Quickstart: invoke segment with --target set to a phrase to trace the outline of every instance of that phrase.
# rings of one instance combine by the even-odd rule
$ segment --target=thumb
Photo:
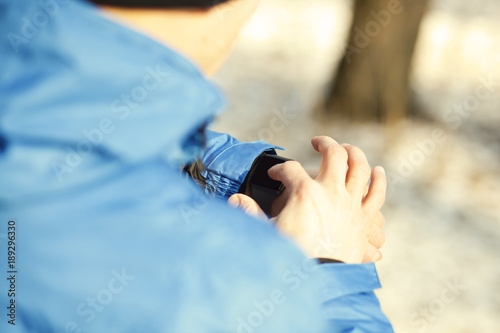
[[[268,174],[270,178],[276,180],[280,181],[288,188],[293,189],[297,187],[302,181],[306,180],[310,180],[311,178],[303,168],[299,162],[295,161],[287,161],[287,162],[275,165],[268,170]]]
[[[250,197],[246,195],[242,194],[234,194],[229,198],[228,202],[232,207],[238,208],[242,210],[247,214],[254,217],[266,220],[268,220],[266,214],[262,210],[260,206]]]

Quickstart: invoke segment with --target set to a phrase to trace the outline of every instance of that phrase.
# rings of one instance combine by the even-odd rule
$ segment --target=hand
[[[382,256],[381,252],[379,251],[385,242],[385,235],[383,231],[383,228],[385,224],[385,219],[382,213],[379,211],[374,217],[372,224],[372,231],[370,235],[368,247],[363,258],[363,263],[372,262],[377,262],[381,260]],[[240,207],[250,214],[262,218],[264,214],[257,203],[250,197],[241,194],[237,194],[234,196],[241,196],[238,200]],[[290,190],[286,189],[273,201],[271,212],[271,217],[277,217],[286,205],[288,201]],[[310,177],[315,179],[319,174],[319,170],[305,170]],[[369,186],[367,185],[364,192],[363,198],[366,196],[369,190]]]
[[[362,263],[381,261],[382,255],[379,249],[385,244],[385,235],[382,229],[383,229],[386,220],[380,211],[374,218],[372,222],[372,231],[370,235],[368,248],[365,252]],[[250,197],[244,194],[239,194],[239,193],[231,196],[227,202],[232,206],[242,210],[249,215],[267,222],[268,220],[266,215],[257,203]],[[280,196],[283,201],[283,208],[286,204],[286,197]],[[311,172],[307,171],[310,176]],[[368,186],[366,191],[368,191]]]
[[[363,256],[363,262],[379,261],[382,257],[382,256],[379,250],[385,242],[385,236],[382,230],[385,223],[384,217],[379,210],[373,217],[370,224],[372,225],[369,239],[369,243]],[[229,199],[229,203],[233,206],[238,207],[248,214],[261,219],[266,220],[266,216],[262,211],[257,203],[251,198],[243,194],[235,194]],[[273,204],[273,216],[277,216],[284,208],[287,204],[291,191],[288,187],[280,196],[276,198]],[[364,201],[369,200],[366,197],[368,193],[375,193],[375,190],[370,191],[371,186],[366,185],[364,189],[363,196]],[[312,178],[318,178],[320,170],[306,170],[307,174]],[[371,185],[376,186],[376,181],[374,180]],[[380,180],[385,182],[385,176]],[[348,145],[344,145],[342,146],[349,147]],[[385,187],[383,191],[385,195]]]
[[[320,172],[315,179],[311,178],[298,162],[292,161],[277,165],[269,170],[270,177],[283,182],[288,192],[287,204],[276,218],[278,228],[297,242],[307,254],[313,257],[331,258],[350,263],[377,260],[381,257],[378,248],[385,242],[382,230],[384,220],[380,210],[384,202],[387,183],[385,173],[382,168],[377,167],[372,172],[364,154],[359,148],[348,145],[340,145],[329,137],[317,137],[312,140],[313,148],[322,154]],[[365,196],[365,189],[371,174],[372,181]]]

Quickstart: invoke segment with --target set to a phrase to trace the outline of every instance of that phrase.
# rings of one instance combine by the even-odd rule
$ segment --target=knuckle
[[[370,177],[371,173],[371,169],[370,166],[366,160],[362,160],[356,159],[357,160],[352,160],[351,165],[352,168],[356,170],[356,172],[360,173],[362,176],[366,177]]]
[[[364,154],[364,152],[358,147],[353,145],[349,145],[348,147],[349,151],[350,154],[355,155],[359,155],[363,156]]]
[[[378,218],[378,224],[382,229],[384,226],[386,221],[384,215],[380,212],[379,211]]]
[[[386,242],[386,237],[385,233],[382,233],[382,237],[381,246],[383,246]]]
[[[326,155],[330,158],[347,158],[348,155],[346,149],[343,147],[339,145],[332,145],[326,148]]]
[[[304,200],[310,197],[311,196],[312,188],[312,182],[307,180],[304,180],[299,183],[296,191],[298,199],[303,200]]]
[[[350,172],[348,178],[349,183],[353,186],[358,190],[365,187],[369,179],[369,174],[364,171],[361,171],[357,170],[354,172]]]
[[[368,164],[363,164],[359,163],[358,165],[357,162],[354,166],[355,172],[352,177],[359,178],[360,180],[364,180],[368,181],[369,178],[371,174],[371,170]]]
[[[303,180],[305,181],[301,181],[298,185],[298,189],[297,187],[298,192],[305,193],[310,193],[311,191],[311,182],[306,180]]]
[[[385,243],[386,242],[386,238],[385,233],[381,232],[380,233],[378,236],[376,247],[380,249]]]
[[[366,156],[364,152],[359,147],[355,146],[349,146],[349,152],[348,150],[349,156],[349,157],[354,165],[360,168],[363,168],[371,173],[371,169]]]
[[[286,161],[286,162],[282,164],[282,169],[285,173],[289,172],[293,170],[296,170],[299,166],[300,168],[300,163],[296,161]]]
[[[358,159],[354,161],[355,164],[358,169],[365,174],[369,176],[370,174],[371,176],[371,168],[366,158],[362,158],[364,159]]]

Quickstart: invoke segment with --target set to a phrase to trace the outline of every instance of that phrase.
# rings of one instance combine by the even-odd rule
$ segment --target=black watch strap
[[[344,263],[344,262],[339,260],[326,258],[317,258],[317,259],[320,264],[324,264],[339,263]]]

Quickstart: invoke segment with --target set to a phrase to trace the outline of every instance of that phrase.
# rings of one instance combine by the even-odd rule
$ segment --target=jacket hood
[[[84,2],[68,0],[0,0],[0,65],[0,133],[8,144],[34,142],[63,148],[68,145],[79,151],[111,154],[130,163],[163,155],[170,163],[181,164],[196,158],[201,147],[200,128],[212,119],[224,105],[221,95],[214,85],[207,81],[192,63],[174,51],[141,34],[105,18],[97,7]]]

